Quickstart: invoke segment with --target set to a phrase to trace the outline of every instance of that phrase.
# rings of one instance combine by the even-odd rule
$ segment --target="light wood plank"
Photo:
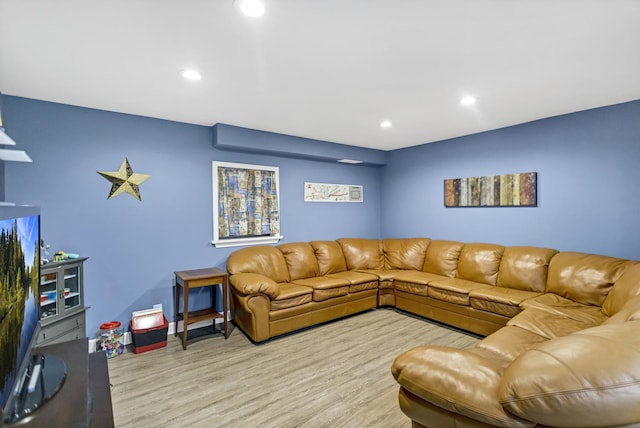
[[[399,409],[397,397],[398,387],[389,370],[395,356],[413,347],[428,344],[444,345],[462,348],[474,345],[478,337],[390,309],[377,309],[274,339],[259,345],[251,343],[240,330],[234,329],[226,342],[221,335],[212,335],[197,341],[190,341],[187,351],[182,350],[180,337],[169,337],[167,348],[136,355],[129,351],[109,361],[115,427],[314,427],[410,427],[410,421]]]

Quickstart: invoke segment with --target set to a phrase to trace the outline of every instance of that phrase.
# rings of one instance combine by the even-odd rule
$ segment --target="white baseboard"
[[[210,319],[210,320],[201,321],[188,326],[188,330],[192,330],[212,325],[214,320]],[[92,337],[89,341],[89,353],[96,352],[95,348],[96,348],[97,339]],[[128,331],[123,333],[124,344],[127,345],[131,344],[131,332]],[[167,336],[169,337],[175,333],[176,323],[172,322],[168,326]],[[179,320],[178,331],[179,333],[183,331],[183,323]],[[215,320],[216,324],[223,324],[223,318],[216,318]]]

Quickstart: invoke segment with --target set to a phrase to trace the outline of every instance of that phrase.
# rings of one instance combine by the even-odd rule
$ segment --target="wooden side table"
[[[215,330],[215,319],[219,318],[223,318],[224,324],[224,335],[226,340],[228,337],[228,321],[227,317],[228,309],[227,297],[228,293],[228,273],[218,268],[206,268],[200,269],[174,272],[176,276],[175,299],[175,337],[178,333],[178,320],[183,319],[183,350],[187,350],[187,339],[188,325],[205,320],[214,319],[214,323],[213,327]],[[188,299],[190,289],[205,286],[212,286],[212,304],[211,308],[189,312]],[[216,286],[222,284],[223,314],[216,311]],[[183,311],[179,313],[180,291],[181,286],[183,290]]]

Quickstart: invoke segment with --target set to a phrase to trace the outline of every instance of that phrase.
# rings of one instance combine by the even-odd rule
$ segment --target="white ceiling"
[[[426,143],[576,111],[640,99],[640,0],[265,0],[267,11],[261,19],[241,16],[228,0],[124,0],[98,1],[76,0],[0,0],[0,90],[6,94],[210,126],[217,122],[352,145],[388,150]],[[204,75],[200,82],[185,81],[177,72],[186,67],[195,67]],[[478,102],[472,107],[460,106],[459,99],[466,94],[476,95]],[[381,129],[378,124],[385,118],[393,122],[391,129]]]

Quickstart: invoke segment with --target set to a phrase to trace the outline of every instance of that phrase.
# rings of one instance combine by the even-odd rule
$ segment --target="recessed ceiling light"
[[[336,162],[338,162],[348,164],[360,164],[364,162],[360,160],[345,159],[341,159]]]
[[[392,122],[388,120],[384,120],[380,123],[380,127],[383,128],[390,128],[392,126]]]
[[[265,7],[262,0],[235,0],[234,4],[244,15],[252,17],[258,17],[263,15],[265,11]]]
[[[462,98],[461,97],[460,104],[465,105],[472,105],[476,103],[476,98],[472,96],[466,96]]]
[[[188,80],[195,80],[193,81],[201,80],[202,76],[201,75],[197,70],[191,69],[185,69],[180,71],[180,75],[184,78]]]

